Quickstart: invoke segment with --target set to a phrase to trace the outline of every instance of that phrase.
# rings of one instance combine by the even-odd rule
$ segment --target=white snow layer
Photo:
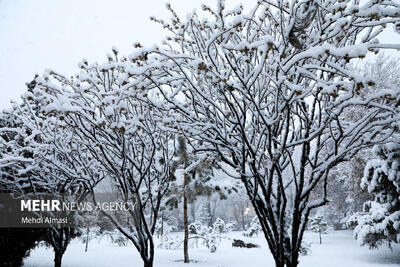
[[[370,250],[365,247],[360,247],[354,239],[352,231],[337,231],[333,233],[322,235],[322,245],[319,245],[318,234],[311,232],[305,232],[305,242],[312,242],[310,255],[300,257],[300,267],[377,267],[400,266],[400,245],[394,245],[392,251],[383,245],[379,250]],[[196,263],[186,264],[182,263],[183,255],[183,250],[176,250],[156,249],[154,267],[177,267],[181,266],[190,267],[250,267],[275,266],[272,257],[267,248],[263,237],[249,238],[242,237],[241,232],[232,232],[228,236],[258,244],[262,247],[253,249],[241,248],[232,248],[230,240],[223,240],[215,253],[210,253],[208,249],[200,246],[189,250],[190,259],[197,261]],[[89,244],[88,252],[84,252],[86,245],[77,239],[72,241],[63,258],[63,267],[85,267],[90,266],[103,267],[115,266],[122,267],[143,266],[142,262],[136,250],[132,245],[121,247],[109,243],[106,239],[99,240],[92,240]],[[53,250],[42,246],[33,250],[24,263],[24,267],[39,267],[53,266]],[[172,233],[175,235],[180,233]]]

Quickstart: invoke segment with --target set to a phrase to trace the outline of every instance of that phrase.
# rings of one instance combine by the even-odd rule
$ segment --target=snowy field
[[[318,234],[309,231],[305,235],[305,242],[312,242],[311,255],[300,257],[300,266],[305,267],[359,267],[400,266],[400,246],[395,245],[392,250],[386,247],[376,250],[370,250],[365,247],[360,247],[354,239],[351,231],[336,231],[335,233],[323,235],[323,244],[319,245]],[[263,237],[253,238],[243,238],[239,232],[229,234],[229,238],[237,238],[260,245],[262,247],[253,249],[241,248],[231,248],[231,240],[223,240],[216,252],[212,254],[205,248],[201,247],[189,250],[191,259],[196,262],[189,264],[182,263],[183,255],[182,250],[175,250],[157,249],[155,257],[155,267],[174,267],[185,266],[208,267],[264,267],[274,266],[273,260],[267,249]],[[142,263],[138,254],[133,246],[120,247],[109,243],[105,238],[100,241],[94,240],[90,241],[88,252],[84,252],[85,244],[78,240],[74,240],[68,248],[63,259],[63,267],[107,267],[111,266],[126,267],[141,267]],[[24,267],[44,267],[53,265],[53,253],[51,249],[41,246],[31,252],[30,256],[24,262]]]

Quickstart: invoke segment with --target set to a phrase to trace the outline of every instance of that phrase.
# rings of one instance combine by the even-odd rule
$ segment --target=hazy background
[[[106,59],[106,53],[110,51],[112,46],[118,47],[122,54],[128,54],[132,49],[132,44],[137,41],[147,46],[160,41],[165,33],[161,26],[150,21],[149,17],[154,16],[166,19],[170,17],[165,7],[166,0],[22,0],[0,0],[0,110],[9,106],[10,99],[18,100],[26,88],[24,83],[31,81],[36,73],[41,73],[47,68],[53,69],[64,74],[73,74],[77,69],[77,62],[84,58],[90,61],[97,61],[101,62]],[[171,0],[170,2],[177,12],[185,18],[185,14],[195,8],[200,11],[200,3],[205,3],[214,7],[217,0]],[[381,40],[400,43],[400,35],[393,33],[391,25]],[[257,0],[227,0],[227,8],[232,7],[244,2],[247,9],[255,4]]]

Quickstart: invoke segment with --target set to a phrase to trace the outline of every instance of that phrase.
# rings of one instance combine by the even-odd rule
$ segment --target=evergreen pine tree
[[[376,147],[374,152],[375,159],[370,160],[367,164],[361,186],[369,189],[367,190],[375,196],[374,200],[365,203],[365,214],[358,219],[358,225],[355,229],[355,236],[362,245],[369,245],[370,248],[376,248],[386,241],[390,246],[391,242],[399,243],[400,231],[400,143],[391,143]]]

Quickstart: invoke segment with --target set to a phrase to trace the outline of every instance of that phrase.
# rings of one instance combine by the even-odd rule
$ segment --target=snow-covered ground
[[[347,267],[359,267],[400,266],[400,245],[394,245],[392,250],[384,246],[378,250],[370,250],[365,247],[360,247],[354,239],[351,231],[338,231],[334,233],[323,235],[323,245],[319,244],[317,233],[307,232],[305,236],[305,242],[312,242],[311,255],[300,257],[300,266],[305,267]],[[239,232],[229,233],[229,238],[239,238],[243,240],[259,244],[260,248],[249,249],[245,248],[231,248],[231,240],[223,240],[215,253],[211,254],[206,248],[200,247],[189,250],[191,259],[197,262],[188,264],[182,263],[183,254],[182,250],[175,250],[157,249],[155,257],[155,267],[177,267],[181,266],[206,267],[251,267],[274,266],[272,257],[266,248],[266,244],[262,236],[255,238],[244,238]],[[142,263],[138,254],[133,246],[120,247],[109,243],[105,238],[100,241],[94,240],[90,242],[88,252],[84,252],[85,244],[78,240],[72,241],[63,258],[63,267],[108,267],[112,266],[125,267],[141,267]],[[24,267],[38,267],[53,266],[53,253],[51,249],[41,246],[31,252],[30,256],[25,261]]]

